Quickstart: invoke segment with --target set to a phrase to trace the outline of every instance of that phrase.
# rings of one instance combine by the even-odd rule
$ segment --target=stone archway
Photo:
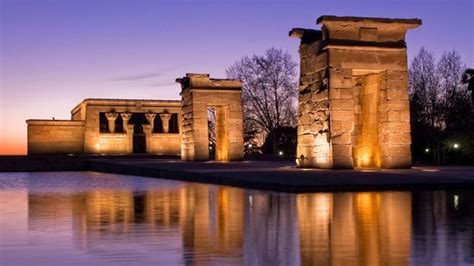
[[[405,37],[407,31],[421,25],[421,19],[404,19],[322,16],[316,22],[323,25],[321,30],[294,28],[289,35],[301,39],[299,52],[301,61],[300,70],[297,163],[297,167],[336,168],[370,167],[377,168],[405,168],[411,166],[410,135],[410,115],[409,110],[407,60]]]
[[[243,124],[242,101],[242,93],[241,82],[237,80],[225,79],[213,79],[209,78],[209,74],[192,74],[188,73],[185,77],[175,80],[182,85],[181,97],[182,95],[182,127],[181,160],[202,161],[209,160],[208,108],[213,108],[216,112],[216,160],[221,161],[234,161],[243,159]]]

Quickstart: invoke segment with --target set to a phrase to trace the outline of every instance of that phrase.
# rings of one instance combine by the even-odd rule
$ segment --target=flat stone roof
[[[399,18],[393,18],[371,17],[367,17],[345,16],[339,16],[327,15],[323,15],[318,18],[316,22],[318,24],[324,23],[326,21],[350,22],[364,22],[387,23],[393,23],[406,24],[421,25],[423,20],[416,18],[405,19]]]
[[[148,106],[160,106],[181,107],[181,100],[164,100],[142,99],[125,99],[103,98],[86,98],[78,104],[72,109],[71,113],[76,113],[80,109],[82,105],[108,105],[106,106],[115,105],[121,106],[126,105],[136,105],[136,103],[141,102]]]
[[[86,123],[82,120],[70,120],[42,119],[29,119],[25,122],[29,125],[33,125],[52,126],[82,126]]]

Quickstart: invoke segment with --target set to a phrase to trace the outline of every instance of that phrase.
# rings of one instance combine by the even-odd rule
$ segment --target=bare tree
[[[245,56],[226,70],[227,76],[234,79],[240,79],[243,84],[243,92],[244,120],[246,133],[259,132],[265,134],[265,136],[271,135],[274,140],[277,138],[276,133],[277,129],[284,126],[294,126],[296,121],[297,74],[296,69],[297,64],[294,62],[290,54],[279,49],[271,48],[262,55]],[[274,153],[276,153],[276,141],[273,141]]]
[[[456,128],[459,122],[463,120],[460,111],[465,112],[465,111],[469,112],[469,106],[464,106],[469,103],[469,93],[466,86],[462,84],[462,75],[466,68],[467,67],[461,63],[461,58],[457,52],[453,50],[452,52],[444,52],[437,65],[437,72],[441,89],[440,94],[443,100],[442,103],[442,109],[445,122],[448,129],[452,128]]]
[[[431,142],[436,143],[435,160],[439,162],[441,148],[440,143],[441,139],[441,135],[445,127],[445,122],[441,114],[442,101],[442,97],[436,70],[435,57],[423,47],[422,47],[411,63],[409,71],[411,110],[412,110],[412,123],[415,130],[420,129],[423,136],[420,136]],[[430,130],[421,130],[424,128],[430,128]]]
[[[409,72],[410,76],[410,98],[412,118],[413,146],[415,154],[417,153],[416,149],[421,150],[426,153],[430,154],[430,146],[433,150],[433,158],[436,163],[441,163],[446,161],[446,153],[450,148],[453,140],[462,138],[466,139],[465,144],[470,143],[474,143],[472,136],[472,125],[474,122],[469,92],[466,85],[462,83],[462,77],[465,67],[462,63],[460,57],[456,51],[445,52],[436,64],[434,56],[424,48],[422,47],[411,63]],[[468,151],[468,148],[464,144],[464,150]]]

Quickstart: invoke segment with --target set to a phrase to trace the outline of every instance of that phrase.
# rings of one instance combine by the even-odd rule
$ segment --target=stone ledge
[[[394,23],[412,25],[417,25],[417,26],[422,24],[422,20],[417,18],[408,19],[394,18],[369,17],[346,16],[322,15],[324,16],[320,16],[316,21],[316,24],[320,24],[325,22],[326,21],[349,22],[370,22],[375,23]]]
[[[40,119],[30,119],[25,121],[27,124],[33,126],[83,126],[85,125],[85,121],[81,120],[58,120]]]

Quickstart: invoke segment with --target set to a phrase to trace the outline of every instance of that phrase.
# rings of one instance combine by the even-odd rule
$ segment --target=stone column
[[[169,113],[163,113],[159,114],[159,115],[162,122],[163,129],[163,133],[168,133],[169,131],[169,123],[171,116],[171,114]]]
[[[114,112],[109,112],[105,114],[106,118],[107,118],[108,122],[109,133],[114,133],[115,131],[115,122],[118,116],[118,113]]]
[[[154,130],[154,120],[156,116],[156,113],[149,112],[151,113],[145,113],[145,116],[149,123],[151,132],[155,131]]]
[[[130,124],[126,126],[126,133],[128,141],[128,148],[127,152],[129,153],[133,153],[133,140],[134,130],[134,126],[132,123],[130,126]]]
[[[153,122],[150,122],[150,125],[142,125],[143,131],[145,135],[145,139],[146,153],[151,153],[152,149],[151,144],[152,139],[151,141],[153,130]],[[154,113],[153,115],[155,115]]]
[[[127,112],[126,113],[122,113],[120,114],[122,119],[123,127],[123,128],[126,134],[128,130],[128,122],[130,119],[132,114]]]

